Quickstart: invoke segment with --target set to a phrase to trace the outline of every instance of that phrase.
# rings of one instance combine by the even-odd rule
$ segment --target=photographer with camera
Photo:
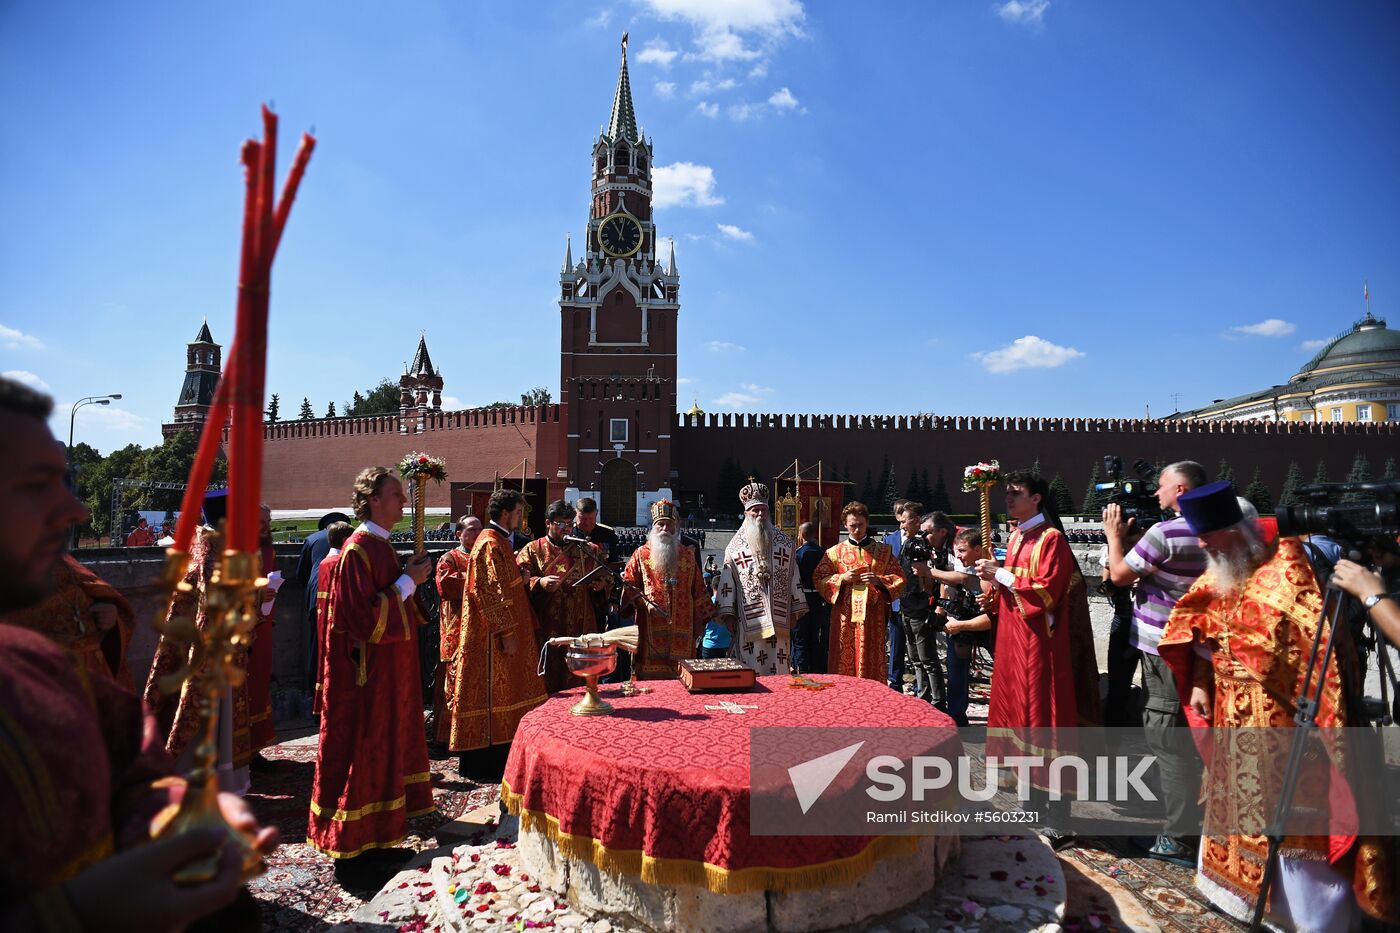
[[[1391,541],[1387,546],[1370,548],[1371,556],[1378,570],[1372,570],[1347,559],[1339,560],[1335,566],[1331,582],[1358,600],[1376,627],[1393,646],[1400,647],[1400,542]],[[1384,650],[1384,646],[1377,646],[1377,650]]]
[[[978,648],[992,650],[992,619],[990,611],[996,603],[983,597],[983,588],[975,570],[976,561],[983,557],[982,538],[979,528],[967,528],[956,533],[953,546],[953,568],[948,571],[935,571],[937,578],[944,580],[939,607],[948,615],[944,629],[947,634],[948,713],[959,727],[969,726],[966,713],[969,702],[972,653]]]
[[[934,556],[934,550],[920,531],[923,520],[923,505],[916,502],[903,502],[897,505],[896,516],[900,524],[900,531],[891,538],[894,555],[902,567],[906,581],[905,589],[895,604],[891,622],[897,621],[903,632],[908,665],[915,675],[915,696],[947,712],[946,687],[942,667],[937,653],[936,622],[931,608],[932,586],[928,576],[929,565]]]
[[[1110,503],[1103,511],[1104,532],[1108,543],[1108,577],[1113,586],[1135,586],[1133,620],[1127,643],[1140,653],[1144,707],[1142,713],[1146,740],[1160,763],[1165,827],[1147,849],[1148,856],[1188,866],[1195,864],[1195,829],[1200,823],[1195,807],[1199,781],[1194,748],[1185,732],[1176,731],[1186,723],[1170,666],[1158,655],[1157,645],[1172,609],[1206,569],[1206,555],[1195,533],[1182,516],[1150,526],[1130,552],[1125,553],[1125,541],[1137,522],[1124,519],[1120,504]],[[1157,503],[1163,512],[1177,509],[1180,495],[1206,484],[1206,469],[1192,461],[1181,461],[1166,466],[1158,476]]]

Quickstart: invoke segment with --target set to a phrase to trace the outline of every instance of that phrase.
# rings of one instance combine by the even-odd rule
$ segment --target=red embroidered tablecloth
[[[521,816],[521,830],[545,831],[565,855],[660,884],[696,884],[719,893],[810,888],[858,879],[881,857],[914,852],[918,839],[907,836],[754,836],[749,833],[749,728],[769,726],[860,729],[877,727],[936,728],[939,742],[958,742],[950,719],[926,703],[891,691],[883,682],[824,674],[816,678],[834,685],[821,691],[790,687],[790,677],[763,677],[752,692],[689,695],[678,681],[650,681],[651,693],[629,698],[605,687],[603,697],[617,709],[613,716],[575,717],[568,710],[582,695],[582,688],[555,695],[520,721],[505,770],[501,794],[508,810]],[[726,701],[753,707],[738,715],[715,707]]]

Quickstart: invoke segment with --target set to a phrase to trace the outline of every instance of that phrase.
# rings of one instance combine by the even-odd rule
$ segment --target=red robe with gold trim
[[[92,676],[72,655],[40,633],[6,623],[0,626],[0,930],[78,929],[76,919],[59,885],[101,859],[148,840],[151,819],[183,796],[184,782],[171,776],[175,767],[136,695],[107,676]]]
[[[322,711],[322,701],[327,663],[328,637],[330,628],[329,615],[329,585],[340,555],[338,550],[329,554],[318,564],[317,572],[316,615],[317,674],[313,698],[313,713],[319,716]]]
[[[41,632],[68,649],[80,660],[87,672],[113,680],[126,689],[132,686],[125,656],[134,625],[134,616],[131,606],[121,594],[70,555],[66,554],[56,571],[56,589],[50,596],[31,608],[0,615],[0,624],[9,624]],[[92,616],[92,606],[99,603],[110,603],[116,607],[118,623],[107,631],[99,630]]]
[[[266,615],[260,615],[263,595],[260,591],[256,599],[256,611],[260,614],[254,633],[255,637],[249,651],[248,672],[249,725],[251,751],[255,753],[276,743],[275,722],[272,717],[270,691],[273,662],[273,619],[275,608]],[[275,549],[269,544],[262,547],[262,577],[276,569]]]
[[[204,696],[198,685],[200,671],[194,671],[183,683],[178,694],[165,694],[160,690],[159,681],[165,675],[179,670],[188,660],[191,649],[162,636],[158,644],[143,696],[148,708],[154,712],[167,750],[178,758],[189,743],[200,735],[200,722]],[[199,527],[191,544],[189,569],[183,580],[191,589],[176,591],[169,617],[193,617],[201,634],[208,628],[205,604],[209,582],[220,556],[210,546],[213,534],[209,528]],[[246,681],[230,688],[227,696],[231,719],[231,762],[220,762],[238,770],[249,765],[251,757],[247,685]],[[248,656],[245,651],[238,654],[240,666],[246,671]]]
[[[1070,752],[1068,734],[1061,736],[1060,730],[1098,723],[1098,679],[1083,580],[1064,534],[1045,521],[1026,532],[1018,528],[1009,539],[1005,569],[1014,576],[1014,586],[997,585],[998,605],[995,650],[996,665],[989,708],[987,751],[998,756],[1043,755],[1047,761],[1056,754]],[[1048,788],[1048,768],[1033,768],[1030,775],[1033,786]],[[1082,657],[1086,644],[1090,656]],[[1073,791],[1067,780],[1065,791]]]
[[[893,596],[902,592],[906,582],[902,570],[889,545],[874,541],[861,548],[846,540],[829,549],[813,573],[813,585],[832,607],[828,668],[830,673],[882,681],[887,679],[887,627]],[[878,585],[842,584],[839,575],[857,569],[868,569],[881,579]]]
[[[332,858],[350,858],[369,849],[392,847],[405,838],[407,818],[434,811],[422,711],[417,642],[417,628],[426,622],[414,598],[403,599],[395,583],[404,570],[391,544],[362,527],[353,533],[340,554],[328,585],[329,617],[319,751],[311,799],[307,843]]]
[[[667,580],[651,560],[649,543],[632,552],[623,572],[625,584],[641,590],[649,600],[669,614],[664,617],[641,599],[635,603],[639,632],[639,648],[633,662],[637,679],[675,678],[679,676],[679,661],[695,657],[695,641],[716,610],[692,550],[676,540],[677,564],[674,578]]]
[[[542,678],[537,673],[539,647],[536,635],[536,624],[509,538],[494,525],[488,525],[476,539],[469,559],[463,619],[454,662],[453,692],[447,696],[450,723],[448,747],[453,751],[467,751],[511,742],[521,717],[547,699]]]
[[[574,549],[557,546],[547,537],[542,537],[525,546],[516,555],[517,564],[528,573],[527,591],[540,629],[540,642],[563,636],[575,637],[596,631],[597,622],[590,585],[596,580],[609,580],[611,575],[598,575],[580,587],[574,587],[569,581],[579,579],[596,566],[596,558],[602,557],[600,548],[594,555],[584,556]],[[549,651],[545,679],[546,691],[553,693],[578,685],[582,682],[568,670],[565,651],[557,648]],[[557,575],[565,578],[565,584],[551,593],[540,584],[540,577]]]
[[[470,554],[459,545],[441,556],[437,563],[435,580],[440,598],[439,653],[438,672],[434,679],[434,707],[435,741],[445,743],[450,739],[450,718],[446,697],[454,695],[456,675],[454,663],[460,638],[465,590]]]

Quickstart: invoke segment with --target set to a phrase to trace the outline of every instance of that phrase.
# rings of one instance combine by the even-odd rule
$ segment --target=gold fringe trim
[[[602,870],[638,877],[645,883],[668,886],[685,885],[704,888],[715,894],[737,894],[771,891],[815,890],[835,885],[853,884],[866,876],[875,864],[884,859],[916,854],[922,836],[878,835],[859,853],[842,859],[793,868],[755,867],[732,870],[697,860],[652,857],[639,850],[610,849],[590,836],[568,834],[561,829],[557,818],[542,811],[524,809],[522,796],[511,791],[508,782],[502,780],[501,798],[508,812],[519,817],[521,831],[542,832],[555,844],[563,856],[587,861]]]
[[[343,851],[324,848],[318,845],[307,836],[305,843],[314,850],[333,859],[347,859],[356,857],[371,849],[382,848],[393,848],[405,840],[405,835],[391,841],[379,842],[370,842],[352,851]]]

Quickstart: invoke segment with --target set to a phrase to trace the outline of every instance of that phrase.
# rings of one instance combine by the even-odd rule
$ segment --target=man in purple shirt
[[[1206,568],[1206,558],[1197,536],[1180,516],[1151,526],[1126,555],[1124,545],[1134,522],[1123,522],[1120,506],[1112,503],[1104,509],[1103,520],[1108,546],[1108,571],[1112,583],[1121,587],[1135,585],[1132,628],[1128,643],[1141,653],[1144,705],[1142,714],[1146,741],[1159,762],[1165,827],[1147,851],[1150,856],[1194,867],[1200,822],[1198,810],[1199,767],[1183,714],[1170,667],[1158,656],[1157,645],[1171,610]],[[1207,482],[1207,475],[1201,464],[1183,460],[1165,467],[1160,473],[1157,497],[1161,509],[1176,511],[1178,496]]]

